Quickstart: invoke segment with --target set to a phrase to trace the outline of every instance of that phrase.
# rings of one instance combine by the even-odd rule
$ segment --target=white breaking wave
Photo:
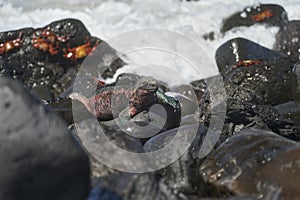
[[[215,52],[220,45],[232,38],[239,37],[244,37],[267,47],[272,48],[278,28],[274,27],[267,27],[264,25],[256,25],[249,27],[239,27],[229,31],[223,36],[219,33],[223,20],[235,12],[240,11],[245,7],[254,5],[260,3],[274,3],[283,6],[287,12],[290,20],[300,19],[300,0],[276,0],[278,1],[264,0],[259,1],[251,0],[236,1],[234,0],[202,0],[191,2],[187,2],[176,0],[113,0],[104,1],[68,0],[64,1],[58,0],[46,1],[48,0],[9,0],[11,1],[0,0],[0,32],[27,27],[42,27],[56,20],[67,18],[75,18],[81,20],[92,34],[104,40],[108,40],[124,32],[145,27],[153,27],[162,28],[178,32],[192,39],[205,49],[208,55],[203,55],[201,72],[205,77],[214,75],[218,73],[214,60]],[[199,79],[198,75],[191,71],[189,67],[185,67],[183,62],[178,59],[171,59],[170,56],[166,56],[163,61],[169,61],[163,64],[172,66],[174,71],[179,72],[183,78],[190,81]],[[212,41],[203,39],[203,35],[214,31],[216,40]],[[169,75],[169,80],[164,80],[171,84],[179,84],[181,80],[172,80],[173,76]],[[130,64],[118,71],[118,74],[132,69],[132,64]],[[137,55],[132,56],[128,56],[129,61]],[[115,47],[118,51],[118,47],[111,45]],[[137,73],[146,73],[137,71]]]

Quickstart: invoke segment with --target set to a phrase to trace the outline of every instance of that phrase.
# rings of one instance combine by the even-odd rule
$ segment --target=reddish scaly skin
[[[22,33],[20,33],[18,38],[2,43],[0,43],[0,55],[2,55],[9,52],[10,51],[16,48],[19,48],[22,44],[23,40],[22,39]]]
[[[258,22],[264,21],[264,20],[269,18],[273,16],[272,10],[268,9],[266,10],[265,10],[257,14],[252,16],[253,21]]]
[[[95,116],[100,120],[109,120],[113,119],[118,116],[121,111],[128,107],[129,111],[128,116],[132,117],[144,109],[156,100],[156,96],[157,86],[150,85],[152,86],[144,85],[146,86],[137,87],[136,89],[129,89],[117,87],[113,87],[111,86],[105,87],[99,91],[93,96],[89,98],[83,96],[77,93],[70,94],[70,98],[75,99],[83,103],[87,109]]]
[[[129,104],[129,108],[130,106],[129,112],[130,116],[132,116],[136,115],[138,111],[143,109],[146,105],[150,105],[152,103],[156,100],[156,96],[155,96],[154,92],[150,92],[147,90],[138,89],[134,91],[130,97]]]
[[[118,115],[126,106],[126,101],[128,104],[128,101],[132,92],[133,91],[123,89],[117,90],[116,89],[112,90],[104,91],[95,95],[94,97],[90,98],[88,103],[90,108],[91,108],[93,114],[98,118],[100,118],[104,120],[109,120],[114,118],[113,114],[114,115]]]

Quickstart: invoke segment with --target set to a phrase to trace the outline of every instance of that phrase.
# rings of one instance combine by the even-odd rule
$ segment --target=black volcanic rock
[[[236,90],[236,93],[228,93],[229,95],[224,94],[217,89],[223,87],[228,87],[229,84],[225,82],[224,84],[213,81],[218,77],[211,77],[204,80],[210,85],[209,90],[205,93],[199,104],[199,115],[195,118],[184,119],[188,124],[192,123],[196,120],[201,124],[207,126],[211,126],[212,115],[219,123],[223,124],[220,138],[217,144],[224,142],[228,138],[243,129],[251,127],[272,131],[280,135],[293,140],[298,141],[300,140],[299,124],[296,120],[297,118],[290,116],[298,111],[299,106],[294,102],[290,102],[274,106],[265,104],[256,94],[250,91]],[[213,99],[220,99],[219,104],[213,106],[211,92],[215,93]],[[246,94],[249,96],[242,96]]]
[[[299,163],[300,147],[299,143],[289,140],[267,131],[256,129],[246,129],[231,137],[225,142],[202,163],[200,170],[202,177],[210,186],[214,191],[218,191],[229,196],[234,195],[247,196],[251,196],[255,199],[263,196],[266,199],[297,199],[300,195],[298,186],[300,177],[300,167]]]
[[[224,33],[229,30],[236,27],[243,26],[250,26],[256,24],[266,24],[274,26],[283,26],[288,20],[287,14],[285,10],[282,6],[274,4],[259,4],[261,5],[250,7],[246,7],[243,11],[235,13],[226,19],[224,20],[223,25],[220,32]]]
[[[82,143],[86,148],[90,155],[91,169],[92,173],[92,177],[105,176],[114,172],[115,172],[115,169],[109,167],[102,163],[100,159],[101,155],[112,155],[119,152],[117,152],[108,147],[104,147],[104,142],[98,138],[107,137],[107,143],[106,144],[110,143],[116,146],[120,149],[125,150],[131,152],[140,153],[144,153],[143,147],[139,139],[130,136],[123,132],[113,120],[105,122],[98,123],[95,119],[87,119],[80,122],[76,121],[76,129],[74,130],[75,134],[79,137]],[[125,159],[121,162],[129,168],[135,166],[135,163],[130,162]],[[112,156],[112,160],[120,157],[116,157]],[[101,153],[96,149],[101,149]],[[93,140],[93,142],[89,142]]]
[[[219,47],[216,53],[216,61],[220,72],[224,79],[226,92],[228,96],[238,102],[242,102],[265,103],[274,105],[289,101],[294,98],[294,94],[296,89],[296,77],[294,73],[292,73],[294,68],[294,62],[286,56],[278,52],[266,48],[244,38],[235,38],[227,42]]]
[[[158,171],[162,178],[163,183],[164,182],[172,188],[189,195],[194,194],[203,195],[204,191],[201,190],[201,183],[199,182],[199,178],[198,169],[203,159],[206,155],[207,151],[212,150],[214,145],[209,142],[213,141],[209,139],[216,137],[217,140],[218,135],[208,130],[205,126],[193,125],[189,125],[187,126],[183,126],[179,128],[174,129],[163,132],[152,138],[144,145],[144,149],[148,152],[156,151],[162,148],[167,145],[173,140],[176,135],[180,134],[182,139],[180,139],[182,142],[186,140],[186,137],[191,137],[195,134],[193,139],[190,145],[180,158],[170,165]],[[178,149],[173,149],[173,152],[167,152],[171,154],[178,152]],[[184,148],[183,144],[179,144],[175,147]]]
[[[138,199],[149,200],[155,199],[162,200],[187,200],[187,198],[182,194],[175,190],[173,190],[161,181],[160,181],[159,177],[155,174],[151,174],[147,173],[149,174],[143,174],[138,176],[133,183],[125,199],[130,200],[134,200]]]
[[[96,75],[101,74],[103,78],[112,77],[116,70],[124,64],[116,55],[116,51],[103,41],[96,37],[92,37],[81,21],[74,19],[64,19],[52,23],[44,27],[35,29],[31,28],[26,28],[18,30],[5,32],[0,33],[0,43],[10,43],[15,40],[19,40],[19,45],[0,54],[0,73],[9,76],[22,82],[42,99],[47,100],[52,100],[58,98],[61,93],[71,85],[83,61],[90,60],[86,65],[92,62],[95,69],[90,73]],[[85,54],[94,48],[96,49],[88,57],[87,59]],[[76,55],[76,48],[80,47],[81,54]],[[91,70],[87,68],[81,71]]]
[[[283,53],[286,55],[291,57],[295,62],[299,61],[300,51],[300,21],[298,20],[293,20],[295,21],[290,21],[283,26],[279,31],[276,36],[276,42],[274,46],[274,49]]]
[[[121,172],[107,176],[100,177],[94,181],[94,188],[88,200],[98,200],[107,198],[110,199],[119,199],[119,198],[128,200],[143,199],[150,199],[167,200],[171,199],[178,200],[186,200],[187,198],[182,194],[175,190],[173,190],[160,180],[160,178],[155,172],[151,173],[134,174]],[[91,198],[99,196],[102,198]]]
[[[102,187],[95,187],[90,193],[88,199],[86,200],[122,200],[122,197],[117,193],[112,190]]]
[[[87,197],[89,187],[89,163],[87,155],[83,151],[67,129],[66,125],[52,112],[39,105],[38,100],[34,98],[17,82],[1,76],[0,81],[0,109],[1,113],[0,118],[0,161],[2,164],[0,172],[0,199],[46,199],[81,200]]]
[[[249,127],[254,127],[266,130],[270,130],[285,137],[292,139],[298,140],[299,137],[297,131],[295,131],[294,122],[285,118],[273,107],[269,105],[258,105],[251,103],[237,104],[233,101],[229,99],[227,106],[227,110],[224,127],[223,134],[227,136],[234,135],[242,129]]]
[[[283,54],[267,48],[250,40],[243,38],[233,38],[228,41],[220,46],[217,50],[215,55],[216,61],[218,67],[220,72],[222,72],[228,68],[229,66],[230,68],[234,65],[239,61],[248,60],[278,60],[286,58],[287,57]]]
[[[296,127],[297,126],[300,126],[300,113],[299,106],[300,106],[297,100],[298,100],[297,98],[296,101],[287,102],[279,105],[275,106],[275,108],[277,111],[288,119],[290,119],[295,122]]]

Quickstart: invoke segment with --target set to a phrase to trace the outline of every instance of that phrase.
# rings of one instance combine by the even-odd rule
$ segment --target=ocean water
[[[156,76],[171,84],[177,84],[183,82],[187,82],[218,74],[218,71],[214,59],[216,49],[222,44],[232,38],[239,37],[243,37],[259,43],[267,47],[272,48],[278,28],[274,27],[267,27],[264,25],[256,25],[249,27],[239,27],[229,31],[224,35],[220,34],[220,29],[223,19],[238,11],[241,11],[244,7],[262,3],[274,3],[283,6],[286,10],[290,20],[300,19],[300,0],[279,0],[275,1],[265,0],[245,0],[241,1],[231,0],[202,0],[190,2],[175,0],[115,0],[99,1],[93,0],[89,1],[83,0],[67,0],[63,1],[59,0],[0,0],[0,31],[5,31],[17,29],[25,27],[41,27],[46,25],[53,21],[68,18],[76,18],[82,21],[91,33],[91,34],[109,42],[109,44],[118,50],[122,49],[122,45],[136,43],[135,35],[128,39],[122,41],[126,42],[120,46],[120,38],[128,31],[140,30],[144,28],[154,27],[160,29],[162,33],[168,31],[176,33],[172,36],[176,37],[181,34],[181,38],[173,39],[175,44],[171,49],[166,49],[175,52],[182,48],[199,58],[197,66],[190,67],[188,61],[182,61],[180,55],[167,53],[169,51],[148,50],[142,49],[131,52],[124,56],[129,65],[118,71],[118,74],[122,72],[131,72]],[[169,42],[169,37],[155,37],[146,30],[138,32],[144,36],[139,41],[143,47],[143,41],[155,38],[157,43],[165,43]],[[203,39],[203,35],[214,31],[216,40],[212,41]],[[186,44],[192,41],[204,50],[195,49],[194,44]],[[173,79],[176,75],[182,78]],[[189,41],[182,44],[187,39]],[[196,71],[200,71],[200,75]]]

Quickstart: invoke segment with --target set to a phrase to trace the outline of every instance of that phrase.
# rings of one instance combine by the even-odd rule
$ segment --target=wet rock
[[[187,200],[187,199],[183,194],[179,193],[175,190],[171,189],[161,181],[160,180],[157,175],[153,174],[141,174],[143,175],[139,175],[133,183],[129,192],[125,199],[130,200],[142,199],[149,200],[155,199],[162,200]]]
[[[138,138],[143,142],[147,141],[148,139],[161,132],[167,130],[177,127],[181,124],[181,118],[180,113],[178,114],[167,110],[160,104],[154,104],[149,110],[140,112],[136,115],[130,119],[127,117],[128,109],[126,109],[120,113],[119,117],[113,120],[107,121],[101,121],[100,123],[105,129],[105,131],[111,132],[116,131],[120,131],[133,137]]]
[[[68,98],[66,98],[59,101],[54,101],[47,105],[48,108],[53,110],[55,112],[68,124],[72,124],[74,122],[73,119],[72,104],[72,100]]]
[[[288,119],[294,122],[296,126],[300,126],[300,106],[298,102],[296,101],[290,101],[292,102],[288,102],[281,104],[280,104],[274,107],[279,113]]]
[[[200,101],[203,95],[207,90],[207,85],[205,81],[206,80],[201,79],[203,80],[199,80],[193,81],[189,84],[191,84],[196,95],[199,103],[199,101]]]
[[[175,190],[173,190],[166,185],[160,180],[159,176],[155,173],[131,174],[129,173],[120,172],[95,179],[93,184],[94,188],[91,194],[93,196],[109,197],[112,199],[121,197],[121,199],[171,199],[182,200],[187,198],[184,195]],[[88,199],[91,200],[98,200],[97,199]]]
[[[239,62],[237,61],[254,60],[280,60],[285,58],[287,57],[283,54],[272,50],[262,46],[261,45],[247,39],[243,38],[234,38],[221,45],[217,50],[215,56],[217,65],[220,72],[223,73],[229,70]],[[251,67],[251,64],[247,65]]]
[[[183,117],[181,120],[181,124],[180,124],[181,126],[190,125],[194,125],[199,124],[199,120],[196,116],[192,115],[190,115]]]
[[[190,199],[188,200],[222,200],[220,199],[225,200],[258,200],[261,198],[257,198],[252,196],[240,196],[228,197],[228,198],[224,196],[222,198],[212,197],[201,198],[193,196],[189,197],[191,196],[187,197]]]
[[[142,76],[135,74],[127,73],[123,73],[119,75],[116,80],[115,83],[112,84],[117,85],[129,85],[133,87],[138,81],[146,77],[147,76]],[[170,91],[168,84],[160,80],[157,80],[158,87],[164,92],[166,92]]]
[[[274,26],[283,26],[288,20],[287,14],[285,10],[282,6],[274,4],[261,4],[256,6],[250,7],[246,7],[243,11],[236,13],[232,15],[228,18],[224,20],[223,25],[220,32],[224,33],[229,30],[236,27],[243,26],[250,26],[256,24],[266,24]]]
[[[88,157],[83,151],[67,129],[66,125],[52,112],[46,109],[18,83],[2,76],[0,79],[0,108],[1,112],[0,121],[0,138],[1,144],[0,159],[1,163],[6,163],[1,167],[0,176],[0,199],[76,199],[84,199],[87,195],[89,188],[89,168]]]
[[[171,129],[180,125],[180,116],[175,118],[175,120],[165,112],[163,107],[159,105],[154,105],[149,111],[145,111],[141,112],[132,118],[130,119],[125,118],[127,117],[122,117],[123,113],[119,114],[122,116],[115,120],[120,128],[125,132],[130,135],[134,137],[141,138],[144,142],[146,138],[150,138],[159,133],[166,130]],[[127,112],[126,110],[123,111]]]
[[[87,119],[87,120],[80,122],[76,124],[76,134],[80,139],[82,141],[82,145],[86,148],[90,155],[91,168],[92,172],[92,177],[96,177],[103,176],[113,173],[115,173],[115,169],[109,167],[103,164],[99,158],[103,155],[115,155],[116,152],[107,146],[104,146],[104,143],[109,143],[115,145],[119,148],[127,151],[139,153],[144,152],[141,142],[136,138],[132,137],[121,130],[118,126],[114,121],[103,122],[99,124],[95,119]],[[135,163],[128,162],[124,158],[124,165],[129,166],[135,166]],[[109,141],[100,140],[105,137]],[[112,156],[112,159],[116,159]],[[101,151],[98,150],[101,149]]]
[[[219,137],[211,131],[207,132],[207,127],[196,125],[192,125],[188,126],[184,126],[177,129],[173,129],[162,133],[152,138],[144,145],[144,149],[148,152],[155,151],[162,148],[173,140],[176,134],[180,134],[181,140],[182,142],[186,140],[186,137],[196,137],[192,139],[190,145],[180,158],[170,165],[162,169],[158,172],[161,176],[163,181],[172,188],[189,195],[193,194],[202,195],[206,192],[202,190],[201,182],[200,184],[199,179],[199,173],[198,169],[203,159],[202,158],[212,149],[214,144],[211,143],[213,137]],[[178,144],[177,147],[180,148],[185,148],[184,144]],[[173,149],[174,152],[178,152],[178,149]]]
[[[113,77],[117,70],[121,67],[126,64],[122,59],[118,57],[115,50],[107,43],[103,41],[98,44],[97,48],[93,49],[93,52],[82,63],[79,73],[85,75],[92,75],[95,77],[100,77],[104,79],[111,78]]]
[[[223,76],[225,84],[225,89],[228,96],[238,102],[242,102],[265,103],[274,105],[282,103],[293,99],[296,89],[296,77],[294,73],[292,73],[294,66],[293,61],[287,57],[279,53],[261,46],[258,44],[242,38],[236,38],[227,42],[220,47],[218,49],[216,53],[216,61],[221,74]]]
[[[276,35],[276,42],[274,46],[274,49],[283,53],[286,55],[291,57],[295,62],[299,61],[300,51],[300,21],[298,20],[292,20],[294,21],[290,21],[283,26]]]
[[[103,188],[107,189],[117,194],[122,197],[123,200],[128,194],[133,184],[139,176],[138,174],[134,174],[122,172],[117,172],[115,173],[110,175],[99,177],[95,179],[94,179],[92,184],[95,189],[98,188],[100,189]],[[148,186],[144,186],[142,187],[146,187]]]
[[[117,85],[129,85],[133,87],[138,81],[139,79],[140,81],[141,76],[134,74],[127,73],[123,73],[119,75],[116,80],[114,84]]]
[[[196,103],[191,99],[183,95],[177,93],[173,93],[173,94],[178,101],[179,101],[181,109],[181,116],[183,117],[189,115],[193,115],[196,111],[198,107],[198,104]]]
[[[181,105],[182,115],[181,122],[181,126],[186,125],[198,124],[199,123],[205,125],[209,125],[208,120],[209,122],[210,106],[210,97],[207,84],[206,83],[207,79],[205,80],[197,80],[190,83],[190,85],[180,85],[172,88],[171,90],[176,96],[179,92],[178,98]]]
[[[122,198],[115,192],[109,189],[100,187],[97,187],[95,188],[91,191],[87,200],[122,200]]]
[[[293,133],[289,133],[285,132],[293,128],[294,122],[285,118],[273,107],[269,105],[257,105],[249,103],[241,104],[235,104],[235,102],[228,101],[228,104],[225,122],[225,129],[228,129],[223,131],[223,134],[228,135],[232,135],[238,132],[242,129],[249,127],[254,127],[267,130],[270,130],[286,137],[293,137]]]
[[[186,84],[177,86],[172,88],[171,91],[183,95],[188,98],[192,100],[193,102],[197,103],[199,102],[203,94],[206,90],[206,86],[204,81],[202,80],[201,79],[200,83],[192,83],[189,85]]]
[[[0,33],[0,43],[9,44],[14,47],[5,47],[3,52],[0,48],[0,73],[19,80],[23,83],[41,98],[45,100],[53,100],[58,98],[61,93],[71,85],[77,73],[79,68],[89,52],[93,51],[94,56],[89,56],[98,58],[90,58],[88,62],[93,62],[95,68],[102,74],[104,78],[111,77],[117,68],[124,64],[116,55],[116,51],[103,41],[96,37],[92,37],[84,25],[79,20],[73,19],[64,19],[52,23],[44,27],[35,29],[31,28],[26,28],[18,30],[5,32]],[[94,50],[99,44],[101,48],[97,49],[97,54]],[[115,59],[108,63],[108,57]],[[78,50],[76,54],[76,49]]]
[[[300,167],[299,162],[300,144],[284,138],[272,132],[251,128],[242,131],[231,137],[225,142],[203,162],[200,168],[200,172],[204,180],[212,186],[215,190],[228,195],[254,196],[254,198],[262,197],[265,199],[293,199],[299,197],[299,191],[297,187],[299,180],[299,173]]]
[[[294,122],[295,119],[285,115],[278,111],[282,111],[290,113],[292,108],[290,105],[281,104],[275,107],[263,104],[263,102],[254,95],[253,101],[245,102],[239,101],[231,97],[226,97],[223,93],[218,94],[217,88],[225,87],[221,84],[214,84],[213,77],[206,80],[211,87],[204,95],[199,105],[199,115],[191,118],[182,119],[182,124],[192,124],[196,119],[201,124],[208,126],[211,126],[215,124],[222,124],[222,128],[219,127],[218,130],[221,130],[221,135],[218,144],[222,143],[229,137],[246,128],[254,127],[275,132],[287,138],[294,140],[299,141],[299,131],[298,124]],[[214,106],[212,104],[212,98],[209,92],[213,92],[217,91],[214,95],[214,98],[219,98],[221,101]],[[212,115],[216,121],[211,124]],[[280,106],[282,108],[276,108]],[[298,107],[294,107],[296,110]]]

